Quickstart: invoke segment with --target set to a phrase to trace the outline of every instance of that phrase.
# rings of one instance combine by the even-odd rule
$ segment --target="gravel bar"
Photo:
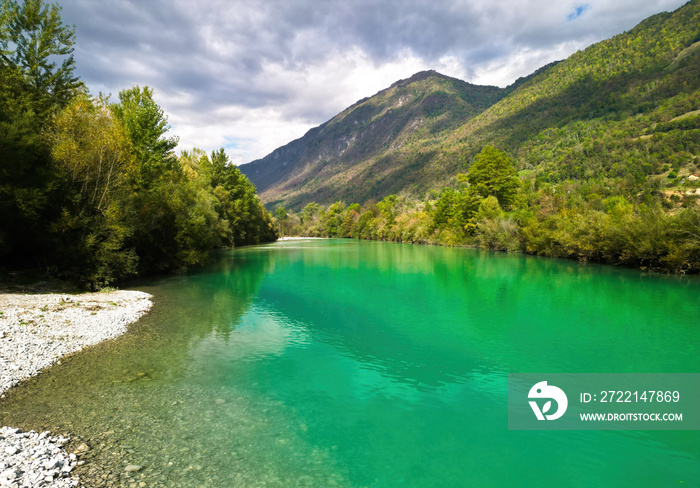
[[[13,294],[0,294],[0,395],[23,379],[37,374],[44,368],[56,362],[63,356],[80,350],[84,347],[118,336],[126,331],[128,325],[147,313],[152,304],[150,294],[136,291],[113,291],[76,295],[62,294],[27,295]],[[69,440],[64,437],[51,437],[49,432],[37,433],[32,431],[28,433],[9,427],[1,427],[0,432],[0,487],[41,487],[60,488],[78,486],[78,480],[69,475],[77,462],[75,454],[67,454],[61,447]]]

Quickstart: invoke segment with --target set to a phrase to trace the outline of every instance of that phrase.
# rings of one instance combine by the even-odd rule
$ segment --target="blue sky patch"
[[[589,4],[586,4],[582,5],[576,6],[574,11],[567,15],[567,20],[571,21],[581,16],[585,11],[589,9],[590,5]]]

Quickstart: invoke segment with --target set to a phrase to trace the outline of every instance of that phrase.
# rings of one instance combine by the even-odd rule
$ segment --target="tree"
[[[519,248],[519,229],[517,223],[512,219],[504,214],[495,196],[489,196],[480,202],[478,210],[474,215],[474,219],[476,223],[476,241],[480,247],[487,248],[492,250],[515,251]]]
[[[111,106],[113,113],[122,123],[131,140],[139,171],[134,183],[137,188],[147,188],[176,164],[176,158],[172,152],[178,144],[178,137],[165,137],[165,133],[170,129],[166,116],[161,108],[153,99],[153,90],[146,86],[142,88],[136,86],[130,89],[121,91],[119,95],[120,102]]]
[[[275,210],[274,216],[277,223],[278,235],[287,235],[287,231],[285,230],[287,227],[285,224],[288,219],[289,219],[289,215],[286,209],[282,206],[278,206]]]
[[[317,218],[320,207],[317,203],[313,202],[309,202],[302,210],[301,215],[302,223],[306,225],[307,227],[311,225]]]
[[[508,207],[512,202],[519,185],[519,181],[513,160],[504,152],[487,145],[476,157],[474,164],[470,167],[467,175],[458,175],[461,180],[467,180],[473,189],[483,198],[490,196],[495,196],[502,207]]]
[[[133,170],[131,148],[128,137],[119,122],[114,119],[105,99],[92,99],[84,94],[78,97],[54,118],[49,136],[54,164],[65,174],[74,192],[70,199],[97,212],[105,212],[113,196]]]
[[[276,208],[275,213],[275,218],[280,222],[284,221],[288,218],[288,214],[286,210],[283,206],[280,206]]]
[[[458,199],[459,194],[452,188],[447,188],[442,191],[431,212],[432,229],[449,226],[451,224],[456,210],[456,202]]]
[[[342,227],[342,233],[341,237],[352,237],[353,228],[360,217],[361,207],[358,203],[353,203],[347,208],[345,216],[343,220]]]
[[[54,116],[46,138],[50,145],[54,174],[53,184],[63,198],[55,202],[60,206],[60,214],[48,224],[48,233],[54,245],[52,253],[46,257],[47,263],[61,270],[61,275],[74,279],[85,287],[95,289],[135,274],[139,256],[125,243],[134,230],[126,223],[124,207],[128,202],[125,197],[125,183],[133,167],[131,149],[128,138],[121,125],[113,116],[105,99],[92,99],[86,94],[81,94]]]
[[[211,186],[215,188],[223,183],[227,171],[227,167],[231,165],[231,163],[223,148],[220,149],[212,151],[210,159],[211,163],[210,166],[210,174]]]
[[[73,74],[74,62],[71,54],[74,37],[73,29],[62,25],[58,6],[47,6],[36,0],[20,3],[9,0],[0,0],[0,258],[14,266],[34,265],[39,256],[51,249],[46,230],[47,223],[57,216],[58,203],[63,198],[56,190],[48,145],[42,135],[50,121],[50,115],[66,104],[81,84]]]
[[[397,199],[397,195],[392,194],[387,196],[381,201],[377,205],[386,223],[386,225],[395,225],[395,207]]]
[[[340,201],[338,201],[330,205],[323,216],[323,221],[321,227],[324,231],[326,237],[343,237],[342,232],[343,214],[345,210],[344,204]]]
[[[83,85],[74,74],[75,64],[73,53],[75,38],[75,27],[63,25],[60,16],[60,8],[57,4],[45,5],[42,0],[25,0],[21,4],[15,1],[5,0],[2,5],[7,23],[2,40],[2,62],[15,66],[32,88],[37,101],[42,100],[41,109],[48,110],[53,104],[64,105],[72,97],[74,90]]]

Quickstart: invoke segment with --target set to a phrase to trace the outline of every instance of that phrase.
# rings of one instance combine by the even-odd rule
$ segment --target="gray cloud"
[[[414,70],[435,68],[470,81],[507,84],[546,63],[629,28],[651,14],[680,7],[684,0],[600,0],[553,2],[546,0],[453,0],[449,1],[421,0],[112,0],[61,0],[63,21],[77,26],[76,58],[79,74],[92,90],[115,93],[136,84],[155,87],[157,99],[169,115],[184,147],[198,145],[210,149],[236,139],[239,143],[230,145],[239,163],[257,157],[331,117],[360,98],[371,95]]]

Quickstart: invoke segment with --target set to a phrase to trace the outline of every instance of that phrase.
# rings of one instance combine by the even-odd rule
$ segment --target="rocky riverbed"
[[[78,295],[64,294],[42,294],[36,295],[0,294],[0,397],[4,397],[4,392],[24,379],[36,374],[49,365],[59,362],[62,356],[78,351],[84,347],[115,337],[125,332],[129,324],[148,312],[152,303],[148,294],[135,291],[113,291]],[[61,436],[53,437],[47,432],[26,432],[3,426],[0,430],[0,487],[45,487],[60,488],[78,485],[78,480],[71,476],[71,472],[78,462],[75,454],[70,454],[61,449],[68,439]]]

